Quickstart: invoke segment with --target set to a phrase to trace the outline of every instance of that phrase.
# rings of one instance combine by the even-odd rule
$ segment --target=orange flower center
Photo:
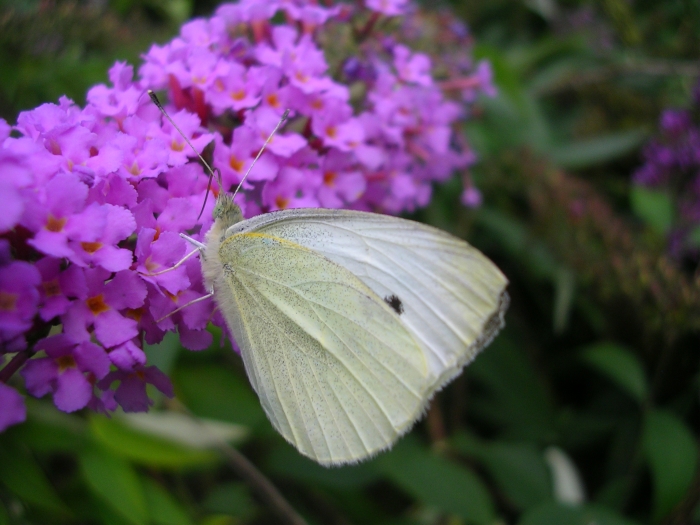
[[[145,267],[148,271],[150,273],[154,272],[158,267],[159,269],[159,264],[153,262],[150,256],[148,256],[144,264]]]
[[[337,177],[337,173],[332,171],[326,171],[323,176],[323,180],[324,184],[330,187],[334,187],[335,181]]]
[[[268,104],[272,107],[279,107],[280,103],[278,96],[274,93],[270,93],[266,98]]]
[[[98,250],[103,246],[103,244],[99,242],[83,242],[82,241],[81,246],[85,252],[92,254],[96,252]]]
[[[275,200],[276,205],[280,210],[286,209],[289,204],[289,199],[281,196],[277,196]]]
[[[60,295],[61,291],[60,292],[60,287],[57,279],[52,279],[54,280],[44,282],[43,285],[44,291],[47,297],[51,297]]]
[[[308,82],[309,78],[307,74],[306,76],[303,72],[297,71],[294,75],[297,80],[302,83],[304,83]]]
[[[229,159],[229,164],[232,169],[238,172],[240,172],[243,168],[243,161],[238,159],[235,155],[231,155]]]
[[[130,318],[138,322],[139,322],[144,313],[142,308],[137,308],[139,309],[127,309],[124,313],[124,315],[128,318]]]
[[[73,368],[76,367],[76,363],[73,357],[69,355],[65,355],[60,357],[56,359],[60,371],[62,372],[69,368]]]
[[[96,315],[104,312],[110,310],[110,307],[104,302],[104,298],[103,293],[85,300],[89,309]]]
[[[45,145],[48,151],[55,155],[61,155],[62,153],[60,145],[55,140],[51,139],[46,142]]]
[[[0,291],[0,311],[14,311],[16,307],[17,297],[18,299],[18,294],[14,294],[6,292]]]
[[[50,214],[49,214],[46,225],[46,230],[54,232],[61,232],[67,221],[67,218],[57,218]]]

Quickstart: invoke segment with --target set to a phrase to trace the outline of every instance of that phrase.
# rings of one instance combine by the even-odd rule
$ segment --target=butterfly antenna
[[[151,99],[165,117],[174,128],[182,137],[203,163],[209,174],[209,180],[203,204],[197,219],[198,221],[204,210],[211,187],[211,182],[215,175],[220,188],[223,188],[221,173],[218,168],[212,168],[195,148],[187,137],[165,110],[154,91],[149,89],[148,94]]]
[[[288,117],[290,110],[287,108],[278,122],[275,127],[269,135],[260,149],[256,156],[238,185],[231,198],[233,201],[233,199],[241,188],[244,182],[248,176],[255,164],[262,154],[266,147],[270,142],[275,134]]]

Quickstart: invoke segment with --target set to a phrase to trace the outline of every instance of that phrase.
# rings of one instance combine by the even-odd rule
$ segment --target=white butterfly
[[[386,215],[335,209],[297,209],[268,213],[244,220],[232,196],[221,192],[214,210],[214,221],[204,244],[182,235],[200,249],[203,275],[241,350],[247,374],[272,425],[303,454],[326,466],[358,462],[390,447],[422,415],[433,394],[456,376],[501,329],[508,304],[507,279],[489,259],[465,242],[430,226]],[[179,130],[152,91],[149,96],[174,127]],[[214,172],[200,155],[211,176]],[[286,111],[273,134],[287,117]],[[196,151],[184,133],[183,138]]]
[[[264,214],[245,220],[229,195],[221,194],[214,211],[215,222],[207,236],[202,258],[203,274],[240,348],[247,374],[272,425],[303,454],[327,466],[361,461],[391,446],[423,413],[433,393],[455,377],[500,330],[508,302],[507,279],[493,263],[471,245],[440,230],[400,218],[364,212],[329,209],[295,209]]]

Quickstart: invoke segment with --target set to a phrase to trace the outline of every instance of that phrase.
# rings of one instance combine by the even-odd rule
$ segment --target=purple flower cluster
[[[146,411],[152,402],[145,394],[148,382],[170,397],[174,393],[167,377],[148,363],[142,346],[159,342],[167,331],[176,330],[184,347],[201,351],[213,342],[206,324],[226,325],[210,299],[188,304],[206,294],[196,256],[172,268],[193,249],[178,235],[183,231],[200,240],[211,225],[212,198],[199,221],[198,216],[209,180],[184,139],[161,115],[145,94],[148,89],[169,91],[171,117],[199,152],[213,145],[212,161],[221,171],[223,187],[214,187],[215,192],[235,189],[285,109],[291,110],[289,121],[251,171],[236,199],[246,216],[279,209],[304,206],[339,207],[396,213],[428,204],[432,185],[474,162],[474,155],[457,140],[453,128],[464,113],[464,104],[448,101],[433,77],[431,58],[411,50],[398,34],[378,33],[376,28],[391,17],[410,14],[408,0],[367,0],[365,7],[344,5],[325,9],[308,0],[247,1],[221,6],[213,18],[192,21],[168,44],[150,48],[135,80],[132,67],[119,62],[108,72],[112,86],[99,85],[89,90],[85,109],[65,98],[21,114],[14,128],[0,120],[0,198],[4,209],[0,219],[0,362],[0,431],[26,418],[22,395],[5,383],[18,368],[27,392],[35,396],[52,395],[56,407],[68,413],[85,407],[108,414],[119,406],[125,411]],[[467,98],[494,90],[483,63],[460,88]],[[323,49],[339,43],[344,55],[329,63]],[[481,195],[470,186],[466,200],[476,206]],[[269,23],[276,14],[286,23]]]
[[[659,131],[656,137],[645,146],[643,153],[645,163],[634,173],[634,182],[645,187],[661,189],[671,194],[676,210],[676,216],[669,238],[671,255],[679,259],[686,256],[697,259],[700,252],[700,81],[694,90],[693,105],[687,109],[670,109],[663,112],[660,118]]]

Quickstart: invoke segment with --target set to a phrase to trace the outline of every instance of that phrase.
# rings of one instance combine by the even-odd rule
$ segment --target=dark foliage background
[[[663,109],[689,107],[700,70],[700,4],[694,0],[529,0],[496,0],[489,2],[454,2],[453,9],[468,23],[476,42],[476,56],[492,61],[500,96],[482,101],[466,130],[481,160],[471,174],[484,194],[484,206],[474,211],[459,206],[459,180],[436,189],[431,207],[413,216],[464,237],[491,257],[510,279],[512,301],[504,333],[454,383],[436,398],[425,420],[393,450],[359,466],[324,469],[299,456],[271,428],[246,380],[240,359],[226,347],[195,354],[182,350],[174,337],[149,350],[149,358],[172,376],[178,393],[176,402],[158,401],[161,410],[145,419],[58,413],[48,401],[29,400],[29,421],[0,435],[0,524],[54,523],[149,524],[260,524],[281,522],[183,414],[182,406],[210,421],[270,479],[309,523],[360,524],[675,524],[700,523],[700,476],[698,472],[700,287],[697,250],[671,255],[668,237],[678,216],[677,192],[635,186],[632,175],[643,163],[643,145],[658,134],[658,121]],[[210,14],[216,4],[191,0],[35,1],[16,2],[0,1],[0,115],[12,123],[19,112],[66,94],[82,105],[87,87],[107,80],[107,69],[118,58],[135,63],[152,42],[168,41],[189,16]]]

